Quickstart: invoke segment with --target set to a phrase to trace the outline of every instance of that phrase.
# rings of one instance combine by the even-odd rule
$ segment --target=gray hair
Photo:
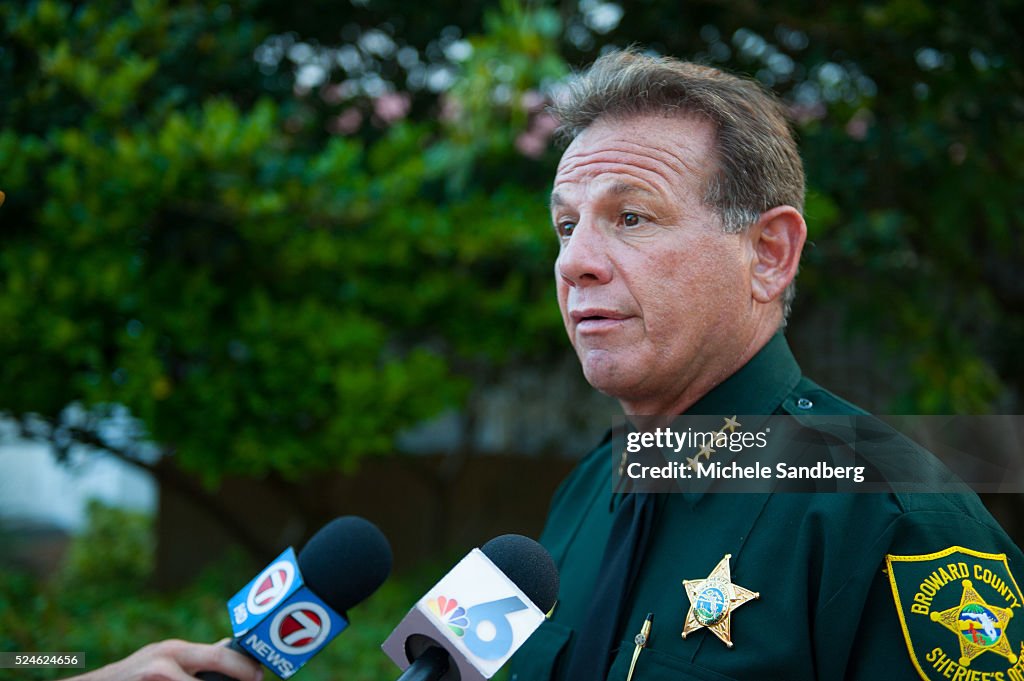
[[[704,189],[704,202],[718,213],[726,232],[737,233],[747,229],[764,212],[778,206],[789,205],[803,213],[805,191],[803,166],[795,140],[789,127],[786,111],[779,99],[756,82],[709,67],[668,57],[652,57],[630,49],[603,55],[588,69],[571,80],[565,93],[552,107],[552,112],[560,121],[559,136],[569,142],[601,117],[627,118],[640,115],[704,116],[716,127],[717,171],[707,178]],[[782,296],[783,324],[788,317],[795,291],[795,283],[791,282]]]

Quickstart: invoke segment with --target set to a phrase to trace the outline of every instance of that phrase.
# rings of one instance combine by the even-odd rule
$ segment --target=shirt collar
[[[802,376],[799,366],[792,354],[783,334],[779,331],[747,363],[723,382],[706,394],[683,415],[712,416],[715,420],[714,427],[721,426],[721,418],[736,415],[742,417],[761,416],[766,417],[778,411],[787,395],[796,387]],[[691,508],[698,503],[712,483],[709,478],[690,482],[688,491],[679,494]],[[720,459],[723,463],[732,459],[735,455],[726,451]],[[745,429],[756,428],[756,424],[744,419]]]
[[[684,413],[688,415],[768,415],[777,411],[785,398],[797,385],[801,377],[800,368],[792,354],[783,334],[779,331],[746,364],[720,384],[707,393]]]
[[[794,390],[803,375],[783,335],[780,331],[774,335],[748,362],[720,384],[707,393],[681,415],[686,416],[710,417],[706,430],[717,430],[722,424],[722,417],[739,416],[768,416],[778,411],[786,397]],[[691,507],[702,498],[712,480],[691,481],[688,487],[690,491],[680,493]],[[621,495],[613,493],[609,508],[613,509]],[[610,430],[601,444],[610,443],[614,433]],[[665,494],[654,494],[660,505],[664,500]],[[729,460],[734,456],[726,451],[721,461]],[[744,427],[748,429],[756,426],[744,419]],[[633,426],[627,421],[623,426],[629,430]]]

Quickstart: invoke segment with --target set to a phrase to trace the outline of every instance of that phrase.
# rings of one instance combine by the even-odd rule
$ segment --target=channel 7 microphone
[[[524,536],[508,534],[494,538],[479,549],[474,549],[422,597],[383,644],[383,651],[404,671],[398,681],[480,681],[491,678],[543,621],[557,599],[559,575],[551,556],[540,544]]]
[[[392,553],[388,541],[376,526],[361,517],[344,515],[329,522],[308,541],[298,555],[289,547],[227,603],[233,630],[229,648],[258,660],[282,679],[287,679],[349,625],[345,612],[372,594],[386,579],[391,569]],[[217,672],[200,672],[196,677],[205,681],[235,681]]]

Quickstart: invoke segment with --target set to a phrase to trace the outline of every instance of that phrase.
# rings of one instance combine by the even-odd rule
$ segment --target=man
[[[556,495],[542,539],[561,570],[562,588],[556,608],[514,659],[512,678],[518,681],[624,679],[890,680],[946,678],[985,681],[1024,679],[1024,617],[1013,617],[1024,599],[1013,577],[1024,573],[1024,557],[972,494],[758,493],[613,494],[612,443],[607,440],[578,466]],[[561,246],[555,267],[558,300],[568,335],[592,386],[618,399],[626,415],[707,415],[732,431],[740,426],[733,415],[855,415],[864,413],[803,377],[782,336],[805,235],[803,166],[780,103],[754,83],[696,64],[620,51],[601,58],[574,82],[556,112],[571,141],[559,164],[551,197],[551,218]],[[853,455],[883,470],[889,452],[868,446]],[[899,453],[917,452],[899,439]],[[914,464],[932,469],[930,456]]]

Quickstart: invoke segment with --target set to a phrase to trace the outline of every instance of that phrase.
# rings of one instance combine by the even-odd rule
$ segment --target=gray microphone
[[[556,601],[559,587],[559,575],[551,556],[540,544],[524,536],[508,534],[500,536],[473,550],[461,561],[417,603],[382,645],[383,651],[404,671],[398,681],[482,681],[490,678],[540,625]]]

